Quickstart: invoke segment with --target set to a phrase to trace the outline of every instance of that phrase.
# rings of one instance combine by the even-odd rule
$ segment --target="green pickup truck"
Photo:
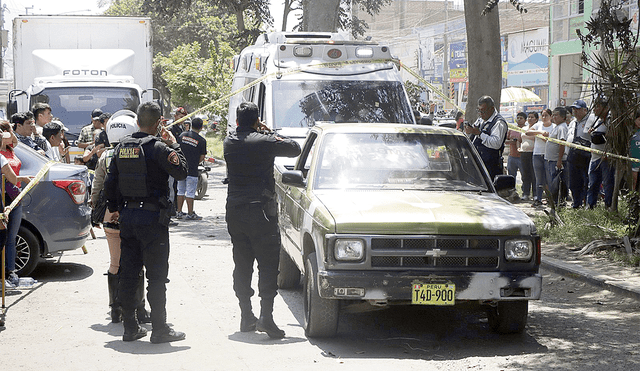
[[[492,183],[479,156],[465,135],[455,130],[430,126],[391,124],[318,124],[311,128],[295,165],[277,160],[275,171],[282,245],[278,282],[281,289],[296,287],[303,273],[305,332],[310,337],[336,336],[340,311],[348,306],[427,305],[450,306],[465,302],[474,302],[486,306],[489,325],[494,332],[505,333],[522,332],[526,324],[529,300],[538,300],[541,294],[540,257],[540,240],[533,222],[520,210],[499,196],[496,192],[516,187],[512,176],[498,176]]]

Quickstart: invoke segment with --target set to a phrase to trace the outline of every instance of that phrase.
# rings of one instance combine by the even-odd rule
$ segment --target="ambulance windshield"
[[[350,122],[402,123],[413,124],[412,113],[406,98],[400,82],[388,81],[319,81],[273,81],[273,105],[275,123],[276,127],[312,127],[318,121]]]

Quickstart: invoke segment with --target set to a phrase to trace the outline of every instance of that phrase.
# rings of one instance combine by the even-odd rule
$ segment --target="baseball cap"
[[[97,108],[93,110],[91,114],[92,119],[95,120],[99,119],[99,118],[103,113],[103,111],[101,109]]]
[[[60,121],[55,119],[51,121],[61,126],[61,129],[66,132],[69,132],[69,129]]]
[[[177,113],[181,114],[186,115],[188,114],[185,108],[183,107],[179,107],[176,109],[176,113]]]
[[[584,100],[578,99],[569,107],[578,109],[582,108],[587,108],[587,104],[583,101]]]

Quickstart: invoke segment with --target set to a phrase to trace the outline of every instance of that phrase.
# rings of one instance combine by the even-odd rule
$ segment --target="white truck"
[[[58,117],[70,131],[65,135],[74,145],[82,127],[91,122],[91,112],[97,108],[110,113],[123,109],[135,110],[141,102],[153,100],[152,77],[152,35],[150,18],[142,17],[62,16],[21,16],[14,19],[13,28],[13,58],[15,89],[9,95],[8,113],[27,111],[37,102],[45,102],[51,106],[54,117]]]
[[[255,44],[244,49],[233,61],[234,76],[232,90],[239,92],[230,99],[228,115],[228,134],[236,130],[236,108],[241,102],[251,101],[258,105],[262,121],[269,127],[289,137],[304,140],[309,128],[321,121],[338,122],[381,122],[415,124],[407,94],[397,66],[388,47],[371,41],[348,40],[336,33],[309,32],[305,33],[278,32],[261,35]],[[260,82],[249,87],[256,79]]]

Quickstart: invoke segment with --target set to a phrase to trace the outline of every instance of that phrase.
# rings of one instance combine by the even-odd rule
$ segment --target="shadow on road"
[[[282,339],[270,339],[266,333],[254,332],[236,332],[236,333],[229,335],[228,338],[230,340],[250,344],[254,344],[258,345],[262,344],[277,345],[286,345],[296,343],[307,342],[307,339],[305,338],[290,337],[288,336]]]
[[[363,313],[341,313],[337,337],[327,339],[308,339],[311,343],[320,348],[324,357],[345,358],[382,358],[438,360],[456,360],[478,356],[502,356],[543,353],[548,349],[527,333],[516,335],[497,335],[490,331],[484,312],[478,305],[449,308],[406,306],[393,306],[386,309]],[[301,291],[280,290],[281,295],[298,321],[302,326],[304,317]]]
[[[50,282],[73,281],[79,281],[91,276],[95,271],[90,267],[85,265],[74,263],[62,262],[46,261],[41,263],[40,263],[31,275],[35,279],[40,282]]]

